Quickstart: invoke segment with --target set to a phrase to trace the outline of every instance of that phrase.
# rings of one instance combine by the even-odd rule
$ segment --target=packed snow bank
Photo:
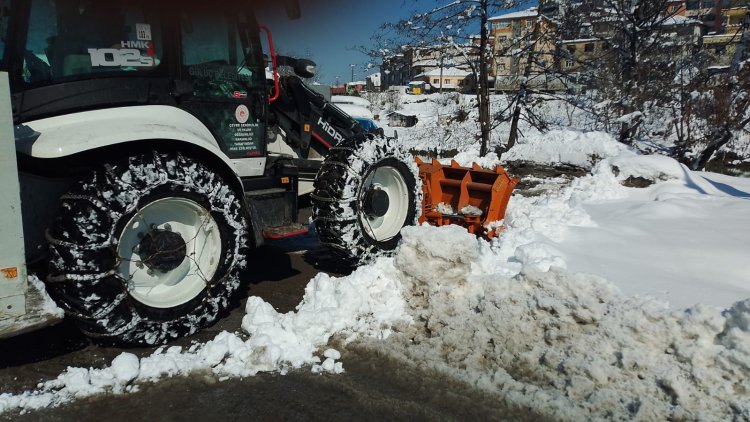
[[[528,269],[511,278],[495,273],[496,259],[488,245],[456,227],[432,228],[407,228],[394,265],[401,272],[409,306],[416,322],[384,342],[368,342],[368,347],[414,363],[424,365],[498,395],[510,407],[532,410],[540,415],[560,420],[609,419],[653,420],[684,419],[716,420],[750,418],[750,402],[746,399],[750,388],[750,300],[739,302],[723,313],[704,305],[676,312],[651,299],[623,296],[613,284],[593,275],[568,274],[555,270],[544,273]]]

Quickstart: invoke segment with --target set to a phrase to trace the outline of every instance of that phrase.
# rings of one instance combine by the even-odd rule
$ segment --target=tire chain
[[[180,324],[189,319],[201,326],[213,321],[219,312],[228,305],[228,298],[220,298],[218,304],[212,292],[215,285],[207,283],[206,293],[197,309],[206,310],[201,314],[189,313],[170,320],[168,325],[163,321],[147,323],[134,307],[129,309],[130,317],[129,321],[121,320],[120,328],[102,326],[99,321],[129,300],[128,283],[114,270],[85,275],[60,271],[72,246],[90,252],[97,249],[105,250],[114,255],[116,224],[110,224],[106,242],[77,244],[83,236],[72,233],[78,227],[70,227],[66,230],[52,230],[48,234],[52,256],[50,276],[51,290],[68,314],[77,319],[82,330],[93,337],[113,339],[120,341],[140,343],[160,342],[173,335],[175,329],[179,331]],[[221,204],[217,198],[223,188],[210,171],[194,163],[192,165],[203,171],[205,180],[196,180],[186,170],[190,165],[181,154],[175,154],[172,159],[155,151],[151,157],[130,157],[122,174],[131,172],[131,182],[124,181],[110,164],[105,165],[102,173],[94,173],[90,181],[78,183],[78,193],[63,195],[60,212],[75,221],[75,214],[93,210],[79,204],[86,201],[106,215],[97,217],[116,221],[133,210],[126,207],[128,200],[122,200],[123,196],[130,196],[127,189],[137,192],[132,195],[140,198],[162,185],[165,180],[185,178],[179,185],[201,191]],[[139,180],[132,174],[138,170],[138,160],[145,166],[153,165],[158,178],[150,181]],[[231,262],[227,264],[225,274],[232,275],[245,266],[244,258],[239,258],[234,251],[229,251]],[[102,286],[110,297],[88,302],[77,299],[88,293],[101,294]],[[234,230],[229,235],[235,237],[235,244],[244,245],[247,240],[247,232]],[[153,329],[161,325],[161,332],[149,333],[138,332],[138,326],[149,326]],[[239,280],[227,280],[225,288],[231,294],[239,284]],[[226,216],[229,221],[233,218],[244,221],[242,210],[238,208],[234,216]],[[175,164],[170,171],[163,160],[174,160]],[[183,334],[190,334],[201,327],[191,326]],[[225,207],[217,210],[222,213],[233,212]],[[99,198],[109,198],[109,203],[105,205]],[[112,189],[111,195],[106,194],[104,187]],[[129,203],[133,208],[139,201],[134,201]],[[144,186],[136,186],[138,181]],[[143,340],[150,337],[153,341]],[[116,261],[120,257],[112,256]],[[239,228],[242,222],[237,222]]]
[[[365,137],[354,137],[345,140],[336,147],[332,148],[316,177],[314,185],[315,189],[311,197],[313,201],[313,218],[322,244],[330,249],[346,265],[353,266],[367,262],[384,252],[378,246],[367,241],[362,235],[357,212],[360,206],[356,194],[358,187],[370,166],[387,157],[393,157],[404,163],[416,165],[407,154],[394,148],[391,139],[372,135]],[[376,150],[374,154],[370,150],[369,159],[361,154],[365,147]],[[421,199],[421,186],[415,186],[415,198]],[[416,176],[415,184],[421,183]],[[346,194],[354,192],[354,196]]]

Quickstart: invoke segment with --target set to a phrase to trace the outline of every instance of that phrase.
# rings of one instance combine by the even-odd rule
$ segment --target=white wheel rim
[[[383,166],[377,168],[368,175],[362,187],[360,198],[363,198],[365,192],[371,189],[380,189],[388,195],[388,209],[383,216],[371,216],[360,210],[360,220],[368,236],[377,241],[385,241],[397,236],[404,225],[409,211],[409,190],[402,174],[396,168],[389,166]]]
[[[148,306],[165,309],[181,305],[197,297],[213,277],[218,267],[221,254],[221,237],[218,224],[207,210],[197,203],[189,199],[172,197],[154,201],[138,211],[128,222],[119,238],[118,255],[121,260],[118,270],[120,274],[127,282],[130,295],[135,299]],[[175,268],[167,272],[149,269],[142,261],[147,258],[139,255],[139,246],[143,237],[150,231],[155,229],[170,231],[180,235],[186,246],[186,255],[184,260]]]

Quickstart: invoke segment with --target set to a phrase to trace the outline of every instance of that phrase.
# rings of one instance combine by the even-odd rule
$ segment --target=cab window
[[[92,0],[32,0],[29,27],[24,51],[23,80],[30,84],[43,84],[66,80],[124,74],[139,72],[149,72],[159,67],[162,53],[162,45],[158,13],[137,0],[127,3]]]
[[[264,82],[263,65],[256,59],[260,56],[257,41],[257,29],[245,13],[234,11],[230,13],[218,10],[211,13],[202,12],[198,13],[182,12],[181,17],[182,58],[183,72],[193,84],[195,97],[222,98],[242,98],[247,95],[248,89],[261,87]]]

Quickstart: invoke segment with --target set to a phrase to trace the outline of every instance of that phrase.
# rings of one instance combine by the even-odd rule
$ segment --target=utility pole
[[[439,91],[441,95],[443,92],[443,71],[445,54],[441,55],[440,68],[440,89]]]

